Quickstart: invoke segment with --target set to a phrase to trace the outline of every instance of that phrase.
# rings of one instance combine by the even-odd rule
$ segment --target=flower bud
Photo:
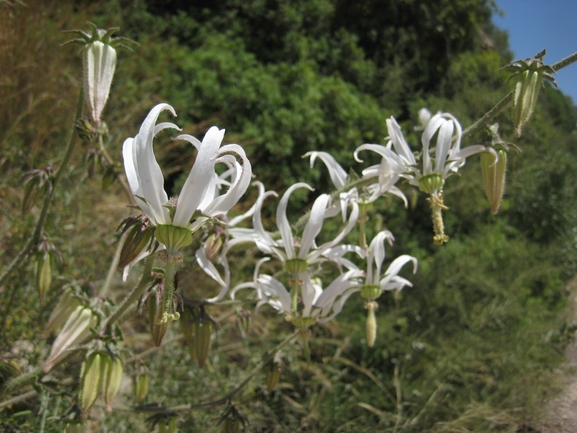
[[[149,385],[149,376],[144,372],[140,372],[135,379],[134,382],[135,404],[140,404],[144,401],[148,393]]]
[[[121,360],[117,355],[113,357],[108,354],[102,356],[104,358],[102,378],[102,394],[106,407],[108,413],[112,412],[112,403],[119,390],[121,384],[123,371],[123,364]]]
[[[367,344],[369,347],[373,347],[376,339],[377,327],[376,319],[374,310],[377,308],[378,304],[375,302],[367,302],[364,308],[367,308],[368,312],[366,323],[366,334]]]
[[[49,166],[44,169],[38,169],[27,172],[23,181],[23,185],[25,185],[25,190],[22,205],[22,214],[27,214],[36,203],[41,193],[45,193],[51,189],[52,185],[53,168]]]
[[[529,58],[525,60],[516,60],[504,67],[514,73],[507,79],[513,79],[514,92],[513,99],[512,116],[515,127],[515,134],[517,138],[521,136],[523,126],[528,122],[534,110],[543,80],[547,80],[556,86],[558,86],[551,74],[555,72],[552,67],[544,64],[542,60],[546,53],[544,49],[533,58]]]
[[[150,249],[154,242],[154,234],[155,228],[151,224],[149,219],[142,214],[137,216],[127,218],[120,224],[119,229],[123,226],[122,233],[128,233],[122,247],[118,266],[122,269],[135,260],[142,251]]]
[[[151,296],[148,298],[148,302],[149,324],[152,338],[156,346],[160,347],[168,328],[168,321],[162,322],[164,310],[162,303],[162,291],[158,286],[155,290],[155,296]]]
[[[194,345],[196,357],[200,369],[203,369],[205,363],[209,355],[211,338],[213,328],[213,324],[211,319],[205,316],[204,316],[194,323]]]
[[[52,279],[52,272],[51,257],[49,253],[44,252],[36,256],[35,271],[35,281],[37,290],[39,294],[40,302],[42,304],[44,303],[45,297],[50,287]]]
[[[85,47],[83,60],[84,72],[84,97],[89,106],[91,118],[95,125],[100,124],[100,117],[109,95],[111,84],[115,69],[117,56],[116,51],[111,45],[98,41],[94,41]]]
[[[98,316],[89,308],[82,306],[78,306],[70,316],[64,325],[60,333],[54,342],[49,356],[43,369],[44,373],[48,373],[52,368],[55,365],[67,356],[67,349],[82,343],[90,336],[90,328],[96,326],[98,322]]]
[[[79,405],[82,412],[82,418],[86,420],[87,412],[97,399],[105,369],[103,362],[103,357],[108,355],[103,355],[97,352],[93,352],[84,359],[81,372],[81,386],[79,398]]]
[[[18,376],[22,373],[19,364],[13,359],[9,359],[4,356],[0,356],[0,386],[5,382],[10,379]]]
[[[489,152],[485,152],[481,153],[481,164],[482,174],[485,192],[491,207],[491,213],[495,216],[498,212],[503,196],[505,184],[507,161],[507,152],[504,150],[498,150],[497,153],[499,159],[496,161],[495,156]]]
[[[207,239],[204,246],[205,250],[206,257],[210,260],[214,259],[220,251],[223,244],[223,237],[216,233],[212,233]]]
[[[78,306],[82,306],[79,298],[75,296],[72,290],[66,289],[61,296],[49,319],[44,332],[47,334],[64,324]]]

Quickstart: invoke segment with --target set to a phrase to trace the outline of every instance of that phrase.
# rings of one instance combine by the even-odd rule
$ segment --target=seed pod
[[[102,380],[102,394],[108,413],[112,412],[112,403],[119,390],[121,384],[123,371],[123,364],[120,358],[117,356],[112,357],[108,355],[103,355],[106,360]]]
[[[82,412],[82,418],[86,420],[87,412],[96,400],[100,389],[102,377],[105,370],[103,359],[103,355],[97,352],[91,354],[83,361],[81,373],[81,386],[79,400],[79,405]]]
[[[491,206],[491,212],[494,216],[497,214],[503,197],[505,185],[507,160],[507,152],[504,150],[498,150],[497,153],[499,159],[495,164],[495,156],[489,152],[485,152],[481,153],[481,165],[484,187],[486,195]]]
[[[140,372],[134,381],[135,399],[136,404],[141,404],[145,399],[148,393],[149,383],[149,378],[147,374],[143,372]]]
[[[61,296],[49,319],[45,329],[46,335],[66,322],[76,308],[81,305],[80,300],[76,296],[75,297],[70,289],[66,289]]]
[[[38,291],[41,305],[43,304],[47,293],[50,287],[52,279],[52,269],[51,258],[50,253],[44,252],[37,254],[36,258],[35,269],[35,279],[36,287]]]
[[[96,326],[98,322],[98,316],[93,313],[91,309],[83,306],[78,306],[70,316],[66,322],[63,328],[53,344],[51,352],[43,369],[45,373],[49,372],[53,366],[66,357],[68,348],[82,343],[90,334],[90,328]]]
[[[201,318],[199,321],[195,322],[194,330],[195,340],[194,339],[195,352],[199,367],[201,369],[203,368],[210,351],[210,342],[212,333],[213,325],[211,321]]]

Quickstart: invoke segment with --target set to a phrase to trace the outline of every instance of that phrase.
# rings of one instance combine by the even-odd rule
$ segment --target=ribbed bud
[[[43,169],[38,169],[32,170],[26,173],[22,184],[25,185],[25,190],[22,205],[22,214],[27,214],[36,203],[41,193],[45,193],[50,190],[52,185],[51,182],[53,171],[52,167],[49,166]]]
[[[137,376],[134,381],[134,385],[135,403],[140,404],[144,401],[148,393],[149,385],[149,376],[144,372],[140,372]]]
[[[206,256],[209,260],[213,260],[217,255],[221,249],[223,242],[223,237],[216,233],[212,233],[207,239],[205,243],[205,252]]]
[[[50,253],[46,252],[42,252],[36,255],[35,270],[35,281],[41,304],[43,304],[47,293],[50,287],[52,279],[52,262]]]
[[[112,412],[112,403],[119,390],[121,384],[123,371],[123,364],[121,360],[118,356],[111,357],[110,355],[102,355],[105,359],[102,380],[102,396],[106,405],[107,412]]]
[[[100,124],[100,117],[109,95],[111,84],[115,69],[117,56],[116,51],[111,45],[98,41],[94,41],[86,46],[84,53],[84,97],[89,106],[91,118],[95,125]]]
[[[491,207],[491,212],[494,216],[497,214],[503,197],[506,177],[507,157],[507,152],[504,150],[498,150],[497,152],[499,160],[495,163],[495,157],[492,153],[488,152],[481,153],[481,164],[482,174],[485,192]]]
[[[79,307],[81,304],[80,300],[73,294],[71,290],[65,290],[61,296],[49,319],[44,332],[47,334],[64,324],[78,306]]]
[[[175,254],[181,248],[190,245],[192,242],[192,232],[186,228],[172,225],[158,225],[155,232],[155,236],[158,241],[166,246],[167,252],[169,254]]]
[[[201,318],[201,319],[194,323],[194,345],[196,357],[200,369],[202,369],[208,357],[210,349],[211,337],[213,328],[213,324],[211,320]]]
[[[366,334],[367,344],[369,347],[373,347],[376,340],[377,328],[377,324],[375,314],[375,310],[377,307],[377,302],[367,302],[365,306],[368,311],[366,323]]]
[[[542,79],[538,71],[529,69],[519,74],[515,83],[512,115],[515,128],[515,134],[517,138],[521,136],[523,126],[528,122],[533,112],[537,101]]]
[[[168,432],[166,433],[176,433],[178,432],[177,423],[177,418],[173,416],[169,418],[168,427]]]
[[[122,269],[136,259],[136,258],[143,250],[151,248],[154,240],[155,227],[151,225],[150,220],[143,215],[139,215],[139,216],[127,218],[120,224],[119,229],[123,226],[123,233],[127,233],[124,243],[122,247],[118,267]]]
[[[91,311],[91,309],[83,306],[78,306],[69,317],[60,333],[54,342],[49,356],[43,369],[45,373],[49,372],[51,368],[67,356],[67,349],[80,344],[90,335],[90,328],[96,326],[98,322],[98,316]]]
[[[293,324],[295,326],[298,328],[303,329],[307,329],[315,323],[315,319],[312,317],[293,317],[289,319]]]
[[[84,420],[87,416],[87,412],[97,399],[100,388],[103,375],[105,371],[103,360],[103,355],[97,352],[91,354],[83,361],[81,373],[81,385],[79,399],[79,406],[82,411],[82,416]]]
[[[151,296],[148,298],[148,302],[149,324],[152,338],[156,346],[160,347],[163,339],[167,331],[168,327],[168,321],[162,322],[164,310],[162,305],[161,298],[159,300],[159,291],[160,290],[156,289],[156,296]]]

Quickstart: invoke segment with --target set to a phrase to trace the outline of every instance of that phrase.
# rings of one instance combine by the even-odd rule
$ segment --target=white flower
[[[170,105],[163,103],[154,107],[144,121],[138,134],[133,138],[129,138],[124,142],[123,151],[125,170],[131,190],[139,206],[157,228],[156,235],[163,244],[170,243],[175,231],[163,234],[159,227],[181,228],[188,232],[195,231],[209,219],[225,213],[236,204],[248,187],[252,173],[250,164],[243,149],[238,144],[221,145],[225,132],[215,127],[210,128],[202,142],[189,135],[181,135],[175,138],[187,141],[197,149],[197,157],[182,189],[173,213],[170,209],[168,196],[164,189],[164,177],[153,153],[153,139],[158,132],[167,128],[180,129],[172,123],[155,124],[162,111],[167,110],[176,115],[174,110]],[[214,170],[217,163],[224,163],[229,169],[220,176]],[[229,185],[225,194],[218,195],[221,185]],[[185,245],[174,239],[172,247],[176,248]],[[238,156],[242,161],[242,166],[237,160]]]
[[[391,243],[394,239],[392,235],[389,231],[381,231],[373,239],[369,247],[369,252],[367,256],[367,268],[364,285],[363,287],[376,288],[379,295],[384,291],[395,290],[397,295],[405,286],[412,286],[412,283],[404,278],[397,276],[404,265],[409,262],[413,262],[413,273],[416,273],[417,267],[417,259],[408,255],[402,255],[396,258],[389,266],[386,271],[382,275],[382,266],[385,259],[385,240]],[[366,296],[362,291],[362,296],[372,301],[379,296]]]
[[[83,63],[84,67],[84,97],[88,104],[92,120],[96,125],[100,123],[100,117],[109,95],[111,84],[115,69],[117,57],[116,50],[110,45],[97,40],[87,45],[84,51]]]
[[[270,195],[277,195],[273,192],[261,193],[255,204],[253,219],[253,229],[235,229],[229,233],[234,237],[232,244],[248,241],[254,242],[259,249],[266,254],[271,254],[281,260],[287,271],[292,274],[297,274],[306,271],[310,265],[324,261],[330,260],[347,267],[355,265],[341,257],[346,251],[337,246],[353,228],[359,215],[358,205],[353,202],[353,209],[346,225],[334,239],[317,246],[316,239],[321,232],[324,220],[330,207],[330,196],[326,194],[320,195],[314,202],[300,240],[295,237],[286,214],[289,199],[291,194],[298,188],[313,189],[305,183],[297,183],[288,188],[282,197],[277,208],[276,217],[276,222],[281,239],[277,240],[268,232],[264,229],[260,215],[263,202]],[[349,249],[361,254],[360,248],[350,247]]]
[[[380,166],[371,167],[363,171],[363,178],[367,178],[378,177],[378,182],[366,186],[366,193],[360,194],[356,187],[351,188],[347,191],[339,193],[339,206],[334,208],[335,213],[341,212],[345,221],[348,204],[353,201],[359,203],[372,203],[381,196],[390,193],[403,199],[406,207],[407,199],[400,189],[394,186],[400,176],[387,170],[383,165],[387,163],[384,159]],[[317,157],[323,161],[328,169],[330,178],[337,191],[344,189],[348,182],[348,175],[332,156],[326,152],[318,151],[312,151],[304,155],[304,157],[310,157],[310,165],[312,169]]]
[[[422,169],[419,165],[409,146],[406,142],[399,125],[393,117],[386,120],[389,136],[388,146],[373,144],[365,144],[356,149],[355,157],[358,161],[362,162],[358,157],[358,153],[363,150],[371,150],[381,155],[387,162],[386,166],[387,174],[394,173],[406,178],[410,183],[431,194],[441,190],[445,179],[455,172],[465,164],[466,158],[488,149],[482,145],[474,145],[461,149],[462,128],[454,116],[447,113],[438,113],[427,121],[421,138],[422,146]],[[431,141],[437,133],[437,139],[434,156],[430,155]],[[431,186],[428,181],[432,177],[438,181]],[[372,173],[372,175],[377,175],[378,171]]]
[[[358,270],[350,270],[340,275],[335,279],[323,290],[320,278],[313,278],[308,271],[297,275],[300,281],[301,291],[299,302],[295,311],[291,294],[281,282],[272,276],[260,273],[260,267],[268,258],[259,260],[255,269],[253,282],[240,284],[234,288],[231,294],[233,299],[238,290],[246,288],[252,288],[256,289],[258,300],[257,308],[266,303],[281,313],[285,314],[287,319],[300,328],[307,328],[316,322],[323,323],[330,321],[340,312],[349,296],[360,289],[355,289],[359,284],[357,279],[362,276],[362,272]]]

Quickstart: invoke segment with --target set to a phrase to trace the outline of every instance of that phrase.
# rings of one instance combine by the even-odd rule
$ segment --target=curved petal
[[[307,184],[300,182],[302,183],[297,183],[288,188],[282,197],[277,208],[276,217],[276,223],[279,230],[288,259],[296,258],[294,246],[294,240],[289,222],[286,213],[289,197],[297,189],[302,188],[306,188],[312,191],[314,189]]]
[[[325,212],[330,203],[330,196],[327,194],[321,194],[315,201],[310,212],[310,215],[302,235],[298,258],[305,259],[309,252],[311,247],[314,243],[316,238],[320,232],[322,228],[324,220]]]
[[[452,145],[452,140],[453,136],[454,126],[453,122],[443,119],[444,123],[441,124],[438,135],[437,139],[437,143],[435,151],[435,173],[443,173],[443,170]]]
[[[135,167],[139,177],[139,183],[143,197],[149,206],[154,220],[156,224],[165,224],[170,223],[170,218],[168,210],[163,205],[168,201],[168,197],[164,189],[164,177],[154,155],[153,148],[153,141],[155,133],[155,125],[158,118],[162,111],[168,110],[176,117],[176,113],[171,105],[163,103],[154,107],[146,117],[137,135],[134,140],[133,149],[133,159]]]
[[[405,165],[416,165],[416,161],[414,156],[410,148],[406,142],[402,133],[401,128],[393,117],[389,118],[391,119],[386,119],[387,128],[389,133],[390,138],[392,142],[396,152],[404,161]]]
[[[424,176],[428,175],[432,173],[432,169],[430,157],[429,153],[430,141],[443,122],[446,122],[442,117],[442,113],[437,113],[428,122],[422,135],[421,140],[423,147],[423,170],[422,172]]]
[[[284,286],[284,285],[274,278],[270,276],[265,274],[261,274],[258,278],[258,283],[262,288],[265,295],[269,296],[273,295],[277,297],[279,301],[283,311],[287,314],[291,314],[291,298],[289,293]],[[272,305],[272,303],[268,300],[266,301]]]
[[[214,177],[214,161],[223,138],[225,131],[212,126],[206,134],[202,142],[192,169],[187,178],[179,196],[179,200],[173,220],[174,225],[188,228],[193,214],[199,207],[202,202],[208,188]],[[193,143],[192,137],[188,135],[182,135],[176,138],[188,141]]]
[[[336,189],[341,189],[346,185],[348,176],[346,172],[336,161],[333,156],[326,152],[318,151],[313,151],[305,154],[303,157],[310,157],[310,167],[313,168],[315,160],[318,157],[324,162],[329,172],[329,175]]]

